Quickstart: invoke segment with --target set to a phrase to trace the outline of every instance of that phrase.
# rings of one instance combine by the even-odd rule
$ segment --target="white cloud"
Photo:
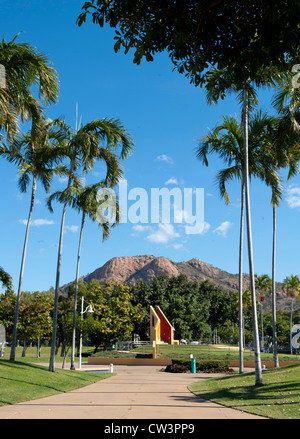
[[[68,182],[68,177],[66,176],[59,176],[58,179],[60,183],[64,183]]]
[[[170,179],[165,182],[165,185],[174,184],[174,185],[178,185],[178,181],[175,177],[171,177]]]
[[[213,231],[216,233],[221,236],[226,237],[229,228],[232,224],[232,223],[228,221],[223,221],[220,226],[219,226]]]
[[[140,232],[151,230],[151,227],[149,226],[138,224],[136,225],[135,225],[131,228],[135,231]]]
[[[185,233],[188,234],[198,234],[203,235],[207,233],[211,226],[209,223],[205,222],[203,223],[205,224],[196,224],[189,226],[185,226]]]
[[[286,200],[290,208],[300,208],[300,187],[289,187],[287,190],[287,195]]]
[[[164,223],[162,224],[158,224],[158,230],[152,234],[148,235],[146,239],[150,241],[150,242],[159,243],[167,243],[171,240],[177,237],[179,237],[179,235],[175,230],[173,225]]]
[[[80,226],[74,225],[70,225],[72,226],[65,226],[64,228],[66,232],[67,230],[73,232],[71,233],[76,233],[78,231],[79,227]]]
[[[156,159],[156,160],[161,161],[168,162],[166,163],[172,164],[174,163],[172,158],[166,155],[166,154],[163,154],[159,155]]]
[[[178,249],[182,249],[183,248],[183,244],[175,244],[174,243],[173,248],[177,250]]]
[[[45,219],[37,219],[35,220],[31,220],[30,225],[32,226],[36,226],[53,225],[54,223],[54,221]],[[25,219],[20,219],[19,222],[25,225],[27,225],[27,220]]]

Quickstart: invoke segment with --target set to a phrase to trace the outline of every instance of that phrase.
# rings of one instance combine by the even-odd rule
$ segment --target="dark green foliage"
[[[126,55],[131,48],[134,54],[133,62],[139,65],[142,59],[153,61],[155,54],[167,51],[175,69],[186,76],[196,85],[204,83],[207,72],[211,66],[221,69],[228,66],[233,67],[241,81],[256,77],[259,69],[272,66],[281,69],[287,60],[295,60],[299,45],[300,29],[299,25],[300,5],[299,0],[275,0],[268,2],[253,0],[238,2],[222,0],[182,0],[178,1],[168,0],[161,2],[153,0],[111,0],[93,0],[84,3],[82,11],[76,22],[80,27],[86,20],[87,14],[91,14],[93,22],[101,27],[106,23],[115,29],[114,46],[115,53],[123,48]]]
[[[154,307],[159,306],[175,329],[175,339],[208,339],[212,330],[224,324],[229,320],[237,323],[237,312],[235,308],[235,299],[233,293],[224,291],[219,287],[209,282],[192,282],[184,274],[177,277],[158,276],[149,284],[139,280],[132,289],[133,293],[133,303],[142,305],[144,312],[144,318],[141,324],[135,327],[135,332],[140,334],[142,340],[146,340],[149,327],[149,314],[151,305]]]
[[[229,362],[227,361],[209,360],[211,361],[196,361],[196,372],[215,373],[219,373],[230,372],[231,370],[229,367]],[[179,373],[183,373],[187,372],[191,370],[191,360],[187,360],[173,359],[172,361],[172,365],[167,366],[165,370],[166,372]]]

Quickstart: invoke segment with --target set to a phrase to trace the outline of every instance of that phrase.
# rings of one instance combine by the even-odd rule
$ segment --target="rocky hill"
[[[238,291],[238,274],[232,274],[201,261],[195,258],[185,262],[174,262],[164,257],[157,257],[150,255],[143,255],[141,256],[128,256],[112,258],[101,267],[81,278],[84,281],[88,283],[93,279],[97,279],[103,285],[106,281],[125,282],[133,285],[139,280],[149,283],[157,276],[164,275],[171,277],[186,274],[191,281],[203,281],[207,280],[227,290]],[[277,299],[278,309],[290,309],[290,300],[282,293],[280,284],[277,284]],[[249,275],[243,274],[243,288],[249,288]],[[265,307],[270,308],[271,302],[271,298],[267,294]],[[64,286],[61,290],[65,291],[70,284]]]

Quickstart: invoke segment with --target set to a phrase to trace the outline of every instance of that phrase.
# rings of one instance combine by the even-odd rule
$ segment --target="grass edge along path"
[[[258,415],[272,419],[300,419],[300,365],[282,366],[284,367],[270,369],[263,371],[263,386],[257,387],[253,385],[254,381],[254,372],[220,377],[216,377],[194,383],[189,386],[189,390],[197,396],[228,407]]]
[[[49,371],[47,367],[22,362],[5,360],[1,359],[0,364],[0,381],[1,385],[0,400],[0,406],[15,404],[49,396],[60,393],[68,392],[72,390],[92,384],[97,381],[105,379],[116,374],[110,373],[89,373],[85,371],[72,371],[68,369],[57,369],[55,373]]]

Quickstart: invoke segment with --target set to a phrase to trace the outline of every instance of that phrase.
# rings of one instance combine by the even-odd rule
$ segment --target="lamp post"
[[[83,320],[83,314],[87,312],[93,313],[95,311],[92,309],[92,305],[88,305],[85,310],[83,310],[84,298],[82,295],[81,302],[81,320]],[[78,367],[80,370],[81,366],[81,362],[82,344],[82,328],[80,331],[80,337],[79,354],[79,362]]]

